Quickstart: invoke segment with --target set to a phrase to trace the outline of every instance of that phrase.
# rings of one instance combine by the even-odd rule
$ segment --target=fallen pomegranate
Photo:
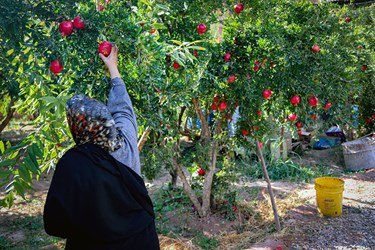
[[[110,42],[106,41],[101,43],[100,44],[98,50],[98,52],[102,54],[107,57],[109,55],[110,55],[112,48],[112,44]]]

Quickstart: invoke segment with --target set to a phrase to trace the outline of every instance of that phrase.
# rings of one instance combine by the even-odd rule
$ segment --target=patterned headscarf
[[[114,120],[106,105],[94,99],[81,95],[75,95],[68,100],[66,107],[66,113],[69,127],[74,140],[77,145],[88,143],[95,144],[106,150],[111,152],[117,150],[122,146],[123,138],[115,126]]]

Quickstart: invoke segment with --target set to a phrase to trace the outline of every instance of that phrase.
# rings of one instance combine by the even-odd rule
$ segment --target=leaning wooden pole
[[[258,156],[261,162],[261,167],[262,165],[264,175],[267,182],[268,190],[270,197],[275,220],[276,226],[277,231],[280,232],[281,229],[280,224],[279,217],[277,211],[276,203],[274,197],[274,196],[267,169],[265,163],[261,148],[259,142],[257,138],[256,140],[256,144]]]

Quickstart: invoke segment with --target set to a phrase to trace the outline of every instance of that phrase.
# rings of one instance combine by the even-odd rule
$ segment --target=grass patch
[[[323,176],[332,176],[333,172],[326,166],[321,164],[318,164],[314,166],[310,166],[298,164],[289,159],[285,161],[281,160],[275,160],[266,164],[267,168],[270,179],[275,181],[279,180],[295,182],[302,182],[306,183],[310,182],[315,178]],[[263,171],[261,166],[259,162],[255,161],[249,163],[242,161],[238,164],[243,175],[252,179],[260,179],[264,177]]]
[[[14,217],[7,219],[1,223],[2,231],[6,230],[6,234],[3,234],[0,238],[0,249],[15,249],[19,250],[24,249],[26,250],[31,249],[39,249],[46,246],[57,244],[62,240],[58,238],[47,235],[44,230],[43,220],[42,215],[32,216],[14,215]],[[57,246],[56,249],[60,249]]]

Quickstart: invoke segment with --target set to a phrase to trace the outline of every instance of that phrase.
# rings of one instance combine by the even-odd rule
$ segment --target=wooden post
[[[256,139],[256,144],[258,156],[260,160],[264,175],[267,182],[268,190],[270,197],[276,225],[277,230],[279,233],[281,229],[280,224],[279,217],[277,211],[277,209],[273,193],[272,188],[269,177],[267,169],[265,163],[261,148],[260,147],[258,139]]]

